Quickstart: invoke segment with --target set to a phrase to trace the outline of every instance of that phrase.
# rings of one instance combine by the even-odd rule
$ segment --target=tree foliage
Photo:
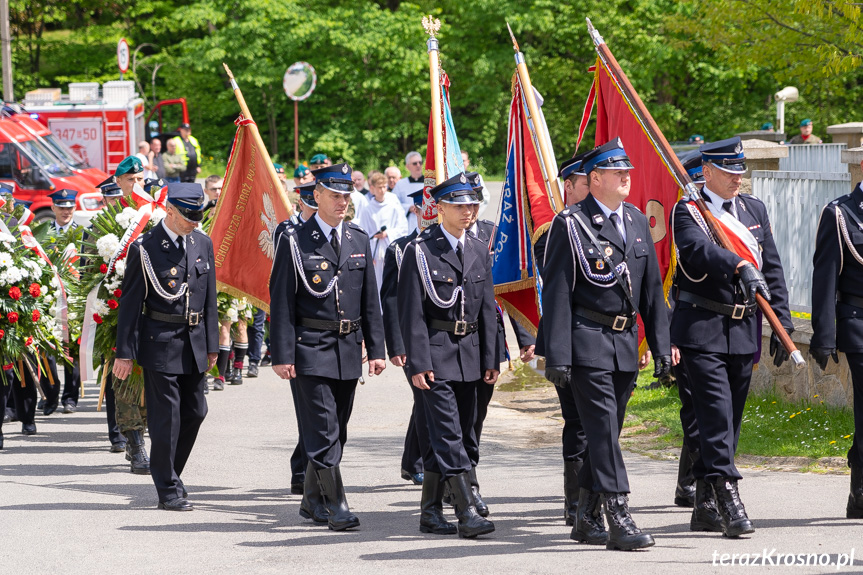
[[[573,154],[577,129],[592,76],[586,69],[596,60],[583,17],[590,16],[670,140],[681,140],[696,132],[713,140],[756,128],[774,115],[771,95],[785,83],[811,78],[816,80],[799,84],[801,101],[787,109],[789,125],[799,117],[812,117],[821,129],[828,123],[853,120],[860,83],[859,6],[825,0],[607,0],[600,6],[591,0],[412,0],[139,0],[130,4],[109,0],[12,0],[16,95],[35,87],[61,86],[68,82],[116,79],[115,45],[124,36],[133,49],[142,45],[129,76],[139,81],[139,90],[152,106],[154,70],[156,99],[187,97],[194,131],[209,156],[226,157],[238,110],[221,63],[231,67],[271,152],[289,164],[293,150],[293,105],[280,86],[286,68],[297,60],[313,64],[319,80],[313,96],[299,104],[301,159],[321,151],[363,169],[400,165],[409,150],[425,151],[429,105],[428,60],[421,17],[430,13],[443,21],[440,37],[442,64],[450,76],[453,112],[460,143],[482,170],[502,173],[512,75],[515,68],[506,22],[510,22],[525,55],[535,87],[542,93],[551,136],[560,159]],[[593,142],[589,131],[584,147]]]

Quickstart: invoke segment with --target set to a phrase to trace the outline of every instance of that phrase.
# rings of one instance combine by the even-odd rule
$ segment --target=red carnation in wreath
[[[18,322],[19,318],[19,317],[18,313],[14,312],[9,312],[7,315],[7,319],[10,323],[14,323]]]
[[[19,300],[21,297],[22,293],[19,287],[15,286],[14,286],[9,289],[9,297],[14,300]]]
[[[41,286],[37,283],[32,283],[29,288],[29,292],[31,296],[35,298],[40,296],[41,294]]]

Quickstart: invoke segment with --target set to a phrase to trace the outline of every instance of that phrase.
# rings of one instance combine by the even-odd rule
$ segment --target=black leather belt
[[[168,323],[181,324],[186,324],[190,326],[194,326],[200,323],[202,312],[189,312],[188,316],[180,314],[167,314],[151,310],[144,305],[142,314],[152,319]]]
[[[622,331],[634,325],[636,321],[637,314],[612,316],[600,313],[589,309],[577,304],[574,309],[574,313],[579,316],[594,322],[610,327],[615,331]]]
[[[680,290],[677,296],[678,301],[695,305],[695,306],[727,316],[737,320],[754,315],[758,306],[754,303],[748,305],[740,304],[725,304],[708,299],[686,291]]]
[[[298,324],[302,326],[320,330],[334,331],[341,335],[346,335],[354,332],[360,329],[361,325],[361,319],[351,320],[342,320],[338,321],[320,320],[308,318],[299,318]]]
[[[459,321],[453,322],[434,319],[429,320],[429,327],[439,330],[447,331],[455,335],[462,336],[478,331],[478,321],[469,322],[465,321]]]
[[[863,309],[863,298],[842,292],[838,292],[837,300],[850,306],[859,308]]]

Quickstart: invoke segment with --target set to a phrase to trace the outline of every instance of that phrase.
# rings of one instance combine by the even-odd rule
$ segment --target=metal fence
[[[789,291],[789,299],[792,310],[811,312],[812,261],[819,217],[822,209],[828,202],[851,191],[849,172],[752,171],[752,193],[766,204],[772,226],[774,238],[781,258]]]
[[[848,172],[848,165],[840,161],[841,151],[848,147],[844,144],[796,145],[788,145],[789,157],[780,159],[779,169],[783,171],[800,172]]]

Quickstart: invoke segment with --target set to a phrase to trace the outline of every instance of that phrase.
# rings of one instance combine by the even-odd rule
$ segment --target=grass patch
[[[830,457],[844,457],[852,443],[854,428],[853,414],[850,409],[825,406],[817,395],[807,401],[793,403],[772,394],[762,396],[750,394],[745,409],[738,449],[739,455],[774,456],[799,456],[815,458]],[[644,388],[653,381],[651,369],[640,372],[638,386],[628,404],[627,417],[624,427],[631,428],[630,435],[646,433],[660,434],[655,439],[656,447],[679,445],[682,440],[682,430],[679,418],[680,403],[676,387],[649,390]]]

